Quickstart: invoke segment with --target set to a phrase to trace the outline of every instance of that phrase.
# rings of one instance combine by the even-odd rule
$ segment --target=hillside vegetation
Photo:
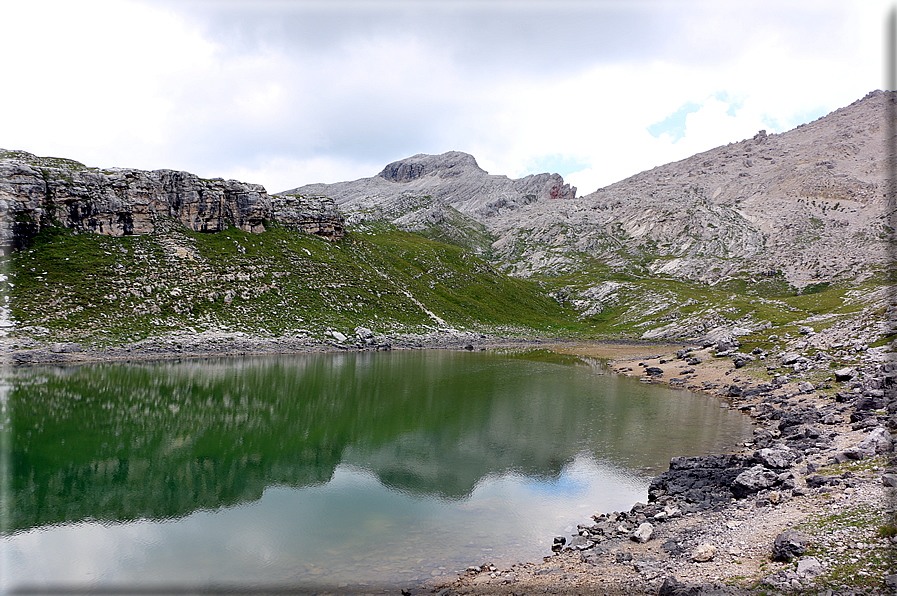
[[[368,327],[385,336],[453,329],[501,335],[587,338],[698,337],[718,327],[739,327],[748,333],[741,341],[770,348],[769,335],[797,335],[800,326],[809,324],[818,332],[846,324],[856,340],[869,343],[892,333],[881,325],[886,305],[883,276],[858,285],[824,285],[799,292],[779,279],[711,285],[673,279],[619,274],[599,267],[566,276],[520,279],[501,274],[488,262],[460,247],[438,242],[384,223],[364,224],[351,229],[341,241],[333,242],[274,226],[258,235],[233,228],[213,234],[194,232],[172,221],[148,235],[112,237],[53,227],[44,228],[28,247],[5,257],[16,335],[48,341],[90,342],[103,345],[133,342],[149,337],[214,329],[264,336],[307,336],[324,340],[329,329],[350,333],[357,326]],[[584,311],[579,296],[591,288],[591,303]]]
[[[191,231],[171,221],[148,235],[112,237],[53,227],[43,229],[30,246],[4,258],[10,275],[11,313],[20,333],[60,341],[128,342],[169,332],[221,329],[264,335],[323,335],[328,328],[346,331],[362,325],[390,335],[452,327],[506,334],[581,334],[588,330],[570,310],[545,294],[536,282],[500,275],[485,261],[456,246],[440,243],[384,225],[356,229],[335,243],[275,226],[258,235],[233,228],[212,234]]]

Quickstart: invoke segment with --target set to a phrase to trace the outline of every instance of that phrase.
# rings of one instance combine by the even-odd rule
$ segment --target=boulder
[[[889,432],[883,427],[876,428],[865,438],[850,448],[843,452],[848,458],[856,460],[862,459],[879,454],[887,453],[893,450],[893,443]]]
[[[631,539],[639,543],[644,543],[648,541],[653,537],[654,529],[653,524],[644,521],[631,536]]]
[[[789,530],[779,534],[774,541],[772,556],[773,559],[779,561],[789,561],[796,557],[802,556],[806,551],[807,544],[809,543],[809,537],[802,533],[796,530]]]
[[[364,327],[358,326],[354,330],[356,337],[363,340],[372,339],[374,335],[373,331],[369,329]]]
[[[768,468],[776,468],[780,469],[789,468],[801,457],[798,453],[783,444],[778,444],[768,448],[760,449],[753,454],[753,459]]]
[[[770,487],[774,485],[778,478],[778,474],[762,465],[758,464],[741,473],[737,476],[732,484],[731,489],[732,493],[738,498],[742,498],[748,495]]]
[[[694,562],[706,562],[712,560],[717,553],[717,549],[713,544],[707,543],[703,543],[697,547],[691,557]]]
[[[655,477],[651,482],[648,492],[649,502],[656,502],[666,496],[680,498],[700,509],[710,508],[729,501],[732,497],[731,485],[737,476],[744,471],[747,458],[739,454],[730,455],[713,455],[687,458],[683,457],[675,457],[670,460],[670,470]]]
[[[811,578],[821,574],[824,570],[819,560],[814,557],[806,557],[797,561],[797,565],[796,574],[802,578]]]
[[[856,374],[855,370],[849,367],[843,367],[845,368],[838,369],[834,371],[835,381],[848,381],[852,379]]]
[[[733,355],[733,360],[735,368],[741,368],[750,362],[756,359],[752,356],[747,354],[741,353],[737,353]]]
[[[803,358],[799,353],[795,352],[788,352],[780,356],[780,361],[782,365],[787,366],[796,363]]]
[[[658,591],[658,596],[699,596],[701,593],[701,586],[693,586],[680,582],[674,578],[667,576],[664,580]]]

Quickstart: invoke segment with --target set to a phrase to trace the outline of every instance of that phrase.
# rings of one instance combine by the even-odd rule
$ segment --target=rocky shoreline
[[[726,400],[723,406],[740,410],[758,422],[752,440],[731,453],[671,460],[670,469],[652,480],[647,500],[624,512],[599,512],[578,526],[576,535],[556,537],[554,551],[541,562],[521,564],[503,570],[484,560],[453,579],[438,578],[426,586],[409,587],[404,593],[473,594],[598,594],[721,595],[787,593],[841,595],[897,593],[897,544],[894,447],[890,435],[897,427],[897,362],[873,361],[834,371],[817,384],[787,375],[800,369],[802,355],[793,353],[747,355],[725,345],[691,346],[629,342],[580,343],[555,339],[504,338],[446,329],[418,335],[382,336],[358,327],[352,337],[331,330],[327,340],[305,336],[263,338],[239,332],[213,331],[181,334],[110,347],[1,338],[5,364],[19,365],[75,363],[357,350],[543,348],[609,360],[610,370],[645,381],[712,393]]]
[[[890,362],[875,362],[836,371],[817,384],[787,377],[797,363],[793,353],[760,359],[719,344],[700,349],[686,347],[677,351],[647,350],[642,358],[617,358],[610,363],[613,371],[649,382],[713,393],[758,422],[753,439],[732,453],[671,460],[670,469],[652,480],[647,503],[637,503],[630,511],[599,513],[578,526],[576,535],[555,537],[553,553],[541,562],[500,569],[489,563],[472,567],[457,580],[431,587],[440,596],[464,595],[552,593],[559,594],[657,594],[661,596],[767,594],[817,594],[847,596],[897,593],[897,544],[894,448],[890,434],[897,426],[897,365]],[[566,347],[559,349],[595,356],[595,346]]]
[[[285,336],[262,337],[239,331],[207,331],[200,333],[183,333],[151,338],[131,343],[106,346],[73,342],[48,342],[20,337],[14,339],[7,337],[0,338],[0,352],[4,364],[11,365],[72,364],[78,363],[176,359],[353,351],[380,351],[416,349],[463,349],[480,351],[497,348],[532,347],[556,345],[563,339],[507,338],[451,329],[435,330],[427,333],[383,335],[358,326],[351,337],[337,330],[329,330],[325,339],[304,334]]]

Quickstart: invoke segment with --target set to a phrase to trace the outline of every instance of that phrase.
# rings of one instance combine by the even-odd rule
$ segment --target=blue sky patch
[[[526,169],[524,175],[544,173],[556,173],[564,177],[572,173],[577,172],[590,167],[590,163],[574,156],[557,153],[540,156]]]
[[[735,117],[738,110],[742,108],[744,104],[744,99],[731,96],[727,91],[719,91],[714,96],[717,100],[730,105],[725,114],[731,117]]]
[[[664,119],[647,127],[647,131],[656,138],[658,138],[665,133],[670,136],[673,142],[677,141],[683,137],[685,133],[687,115],[698,111],[702,106],[696,102],[690,101],[682,105],[679,109],[668,116]]]

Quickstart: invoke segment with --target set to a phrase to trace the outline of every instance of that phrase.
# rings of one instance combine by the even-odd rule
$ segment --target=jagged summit
[[[479,166],[472,155],[457,150],[438,155],[420,154],[388,164],[377,176],[353,181],[330,184],[313,184],[278,193],[284,195],[322,195],[332,198],[346,215],[350,225],[373,220],[387,220],[407,230],[422,233],[433,232],[433,236],[452,241],[482,253],[487,251],[494,238],[489,235],[490,222],[531,203],[559,199],[574,199],[577,189],[565,183],[560,175],[545,173],[512,180],[506,176],[489,174]]]
[[[481,169],[472,155],[457,151],[452,151],[437,155],[419,154],[388,164],[377,176],[393,182],[409,182],[434,173],[441,178],[446,178],[459,176],[468,171],[474,171],[484,175],[488,173]]]

